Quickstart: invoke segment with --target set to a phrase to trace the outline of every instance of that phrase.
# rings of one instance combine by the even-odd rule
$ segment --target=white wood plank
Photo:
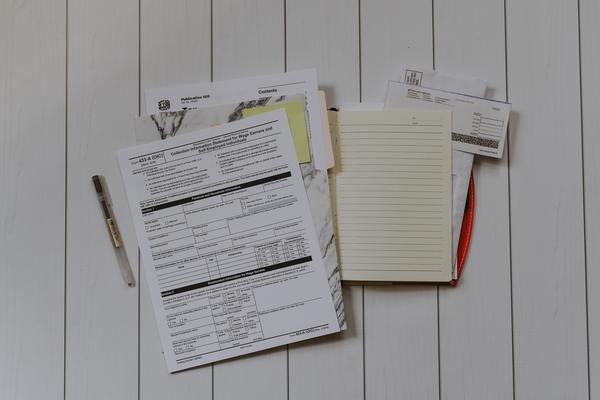
[[[363,350],[362,289],[361,285],[352,287],[344,287],[343,294],[348,328],[342,334],[324,337],[290,346],[289,355],[289,399],[350,399],[363,398],[364,389],[363,382]]]
[[[120,227],[126,241],[130,258],[135,261],[137,253],[132,228],[126,206],[126,199],[115,156],[116,149],[135,143],[133,117],[138,114],[138,0],[115,1],[88,0],[68,3],[68,157],[67,230],[67,312],[66,399],[133,399],[138,397],[138,286],[134,289],[127,287],[121,276],[90,179],[94,173],[104,174],[108,182]],[[137,262],[132,266],[137,277]]]
[[[167,2],[156,0],[142,0],[140,4],[141,22],[140,39],[141,75],[140,100],[144,105],[144,89],[154,87],[206,81],[211,80],[211,0],[196,1],[182,0]],[[173,398],[192,399],[205,399],[212,398],[212,366],[206,366],[172,374],[168,374],[145,276],[142,269],[140,283],[140,400]]]
[[[144,105],[144,90],[148,88],[211,81],[211,0],[178,0],[167,2],[156,0],[141,0],[140,6],[141,22],[140,32],[141,60],[140,66],[142,113],[145,114]]]
[[[457,288],[441,286],[439,295],[440,331],[440,389],[442,399],[511,399],[513,394],[512,369],[512,352],[509,212],[508,189],[508,155],[506,151],[503,159],[498,161],[487,157],[476,157],[474,168],[476,187],[476,215],[472,241],[465,271]],[[499,100],[506,100],[504,13],[504,3],[493,0],[454,0],[435,4],[435,57],[436,69],[458,76],[477,77],[487,81],[489,96]]]
[[[282,347],[223,361],[214,364],[214,380],[213,384],[214,392],[213,399],[232,399],[238,396],[246,395],[250,399],[282,399],[287,398],[287,353],[286,348]]]
[[[438,364],[437,298],[435,289],[427,285],[389,285],[391,286],[373,287],[365,286],[364,300],[365,382],[366,399],[438,399]]]
[[[52,400],[63,399],[64,302],[65,190],[65,121],[66,17],[64,0],[42,0],[26,2],[3,2],[0,14],[0,165],[0,277],[0,378],[0,398],[19,400],[42,398]]]
[[[284,0],[260,0],[249,2],[238,0],[221,0],[213,2],[213,80],[219,80],[281,72],[285,69],[284,40]],[[267,399],[279,399],[287,397],[287,350],[286,347],[214,364],[214,399],[230,399],[242,396],[246,398]]]
[[[213,80],[233,79],[234,78],[283,72],[285,68],[284,0],[259,0],[248,2],[241,0],[220,0],[213,3]]]
[[[328,106],[338,106],[343,102],[357,102],[359,98],[359,25],[358,2],[349,2],[342,0],[323,2],[315,0],[296,2],[287,2],[286,13],[286,34],[287,70],[317,67],[320,88],[326,90]],[[289,399],[346,399],[363,397],[362,287],[347,287],[343,291],[348,330],[340,335],[335,335],[291,346],[289,352]],[[306,21],[311,21],[309,30]]]
[[[360,4],[361,32],[361,74],[362,102],[384,102],[388,80],[398,78],[400,66],[409,64],[433,67],[432,2],[413,0],[405,1],[383,0],[361,0]]]
[[[578,5],[576,0],[531,1],[507,0],[507,47],[508,95],[514,110],[510,128],[510,179],[515,395],[519,399],[563,398],[588,399],[583,208],[578,47]]]
[[[600,53],[597,48],[600,41],[600,28],[597,21],[600,17],[600,2],[593,0],[580,0],[581,80],[583,134],[583,149],[584,171],[586,244],[588,321],[588,342],[590,400],[600,400],[600,249],[597,245],[600,241],[600,211],[598,207],[600,196],[600,159],[596,150],[600,147],[600,121],[597,114],[597,109],[600,102],[600,77],[598,73],[600,66]]]
[[[338,107],[343,102],[358,102],[360,81],[359,72],[359,30],[358,1],[350,2],[346,0],[332,0],[324,2],[317,0],[287,1],[286,14],[286,35],[287,69],[292,70],[308,68],[316,68],[318,73],[319,88],[326,91],[328,107]]]
[[[367,399],[389,399],[406,398],[435,399],[439,397],[437,302],[437,290],[435,286],[417,285],[395,285],[391,287],[365,287],[364,295],[365,391]],[[432,3],[420,1],[400,2],[389,0],[368,0],[361,2],[361,32],[362,100],[369,102],[382,102],[385,97],[388,79],[397,78],[401,64],[432,66],[433,58],[432,15]]]

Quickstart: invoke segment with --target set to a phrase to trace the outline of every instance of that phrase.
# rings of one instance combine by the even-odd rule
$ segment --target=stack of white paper
[[[146,109],[149,115],[136,120],[137,143],[149,143],[131,151],[145,167],[139,170],[128,164],[121,153],[121,165],[136,222],[143,263],[150,286],[164,351],[171,371],[345,329],[345,318],[333,228],[327,169],[333,161],[329,137],[324,136],[322,99],[318,92],[315,70],[193,85],[146,90]],[[223,308],[234,307],[237,312],[221,314],[212,327],[196,314],[195,308],[188,309],[189,296],[196,296],[223,296]],[[253,132],[247,125],[261,113],[271,116],[262,137],[251,135],[243,140],[258,142],[247,146],[242,143],[239,132]],[[145,157],[169,157],[170,152],[175,157],[184,156],[175,167],[160,167],[156,164],[145,164]],[[293,169],[282,154],[291,149],[298,175],[285,176],[274,171]],[[323,323],[329,304],[335,309],[336,323]],[[328,288],[327,297],[318,291],[321,272]],[[227,132],[214,137],[218,129],[199,131],[210,126],[222,126]],[[235,146],[228,148],[234,127],[238,127]],[[293,209],[305,199],[309,212]],[[237,309],[248,302],[252,315]],[[250,289],[258,294],[261,301],[247,297]],[[316,253],[307,231],[315,233]],[[174,149],[173,143],[182,141],[184,150]],[[302,192],[288,193],[298,182]],[[200,145],[198,139],[205,137],[210,145]],[[208,346],[214,335],[219,339]],[[152,150],[153,156],[140,155]],[[280,144],[278,136],[287,136]],[[263,170],[254,171],[259,164]]]
[[[485,82],[479,79],[457,77],[426,69],[405,65],[401,70],[400,81],[389,81],[385,105],[385,109],[408,109],[449,110],[453,112],[453,126],[452,130],[453,140],[452,167],[453,191],[453,249],[454,279],[457,279],[457,250],[463,219],[473,161],[473,155],[478,154],[496,157],[501,157],[506,135],[510,104],[484,99],[486,88]],[[485,144],[489,138],[487,128],[494,130],[493,134],[497,134],[493,147],[476,145],[476,143]],[[493,119],[493,126],[488,125],[489,117]]]
[[[171,372],[338,331],[340,327],[327,279],[285,111],[277,110],[272,112],[224,125],[120,151],[118,156],[132,214],[168,368]]]
[[[406,67],[402,71],[402,82],[390,81],[385,104],[375,106],[376,112],[348,111],[367,107],[363,104],[346,108],[334,118],[330,137],[323,93],[318,92],[315,69],[219,82],[145,90],[147,115],[136,120],[137,147],[120,151],[118,156],[168,368],[171,372],[342,330],[346,327],[340,278],[351,281],[449,281],[457,276],[453,267],[474,153],[502,157],[509,106],[484,100],[485,85],[482,81],[454,78],[436,72]],[[327,171],[335,165],[331,189]]]

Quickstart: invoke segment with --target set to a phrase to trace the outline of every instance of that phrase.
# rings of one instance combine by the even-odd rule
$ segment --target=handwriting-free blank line
[[[369,174],[378,173],[407,173],[422,174],[426,173],[431,174],[437,174],[440,172],[436,171],[429,171],[425,172],[421,171],[399,170],[384,170],[379,169],[375,170],[371,170],[349,171],[347,170],[343,172],[346,174],[351,174],[353,175],[357,173],[365,173]],[[354,178],[361,178],[358,176],[354,176]],[[400,177],[395,177],[398,178],[402,178]]]
[[[444,238],[441,236],[435,236],[431,237],[421,236],[381,236],[379,239],[421,239],[434,240],[438,240]],[[373,243],[369,242],[365,242],[364,239],[377,239],[377,237],[369,236],[343,236],[348,240],[345,242],[351,241],[351,239],[361,239],[360,244],[396,244],[396,242],[391,240],[389,241],[395,243],[384,243],[380,241]],[[400,243],[403,244],[422,244],[422,242],[417,242],[413,243],[411,242],[409,243]]]
[[[416,224],[402,223],[395,223],[387,222],[383,223],[379,222],[380,223],[368,222],[355,222],[353,221],[349,223],[347,222],[340,223],[338,224],[342,226],[351,225],[372,225],[370,226],[376,225],[381,226],[379,225],[390,226],[442,226],[442,224],[437,223],[430,224],[420,223]],[[367,217],[362,217],[365,218],[369,218]]]
[[[403,259],[421,259],[434,260],[439,259],[441,260],[445,257],[437,257],[411,256],[394,256],[394,258]],[[354,255],[351,257],[356,258],[367,258],[371,259],[376,260],[379,258],[389,258],[387,257],[374,257],[370,255]],[[377,253],[381,252],[383,250],[377,250]]]
[[[388,137],[373,137],[371,133],[367,133],[364,138],[353,137],[357,135],[351,135],[351,137],[340,136],[340,141],[355,141],[364,140],[368,142],[375,141],[373,140],[395,141],[414,140],[441,141],[441,139],[436,137],[431,138],[429,137],[423,137],[418,135],[413,138],[402,136],[389,135]],[[357,133],[355,132],[349,132],[352,133]]]
[[[386,209],[382,207],[378,209],[351,208],[344,208],[338,208],[339,211],[344,211],[346,215],[354,212],[363,213],[373,213],[373,212],[385,214],[390,213],[406,212],[415,213],[434,213],[438,214],[442,212],[441,210],[421,210],[412,208],[408,209]],[[422,218],[420,217],[389,217],[392,218]],[[358,216],[357,214],[353,216]],[[388,218],[387,216],[384,217]]]
[[[353,167],[358,165],[377,166],[383,165],[386,166],[413,166],[417,167],[436,166],[442,166],[442,164],[421,164],[411,163],[405,164],[397,163],[393,164],[385,163],[353,163],[353,164],[344,168],[344,170],[349,167]]]
[[[350,271],[364,271],[371,272],[369,271],[380,272],[398,272],[394,269],[377,269],[371,268],[367,269],[361,268],[344,268]],[[439,272],[441,269],[401,269],[401,271],[406,272]],[[400,265],[426,265],[424,264],[407,264],[403,263],[393,264],[378,264],[379,265],[395,265],[393,266]],[[440,266],[440,264],[427,264],[427,266]]]
[[[377,161],[384,160],[388,160],[401,161],[396,157],[353,157],[349,157],[347,156],[343,158],[354,160],[372,160]],[[402,161],[409,160],[416,160],[423,161],[421,160],[430,161],[439,161],[439,157],[437,158],[419,157],[421,156],[411,157],[407,157],[407,155],[403,155],[403,157]],[[372,165],[376,165],[378,164],[374,164]],[[419,165],[421,164],[416,164]]]
[[[396,151],[389,151],[373,150],[364,149],[360,150],[356,150],[361,154],[368,153],[378,153],[376,154],[385,153],[389,153],[402,154],[404,157],[404,152]],[[420,151],[412,150],[411,149],[410,154],[440,154],[443,152],[441,151]],[[345,154],[350,153],[350,151],[347,151],[341,150],[342,156]],[[425,147],[432,147],[430,146],[422,146]]]
[[[341,152],[344,153],[345,149],[350,148],[359,148],[360,151],[366,151],[367,148],[373,147],[384,146],[387,148],[392,148],[415,147],[435,147],[439,148],[444,147],[440,144],[433,144],[428,143],[424,144],[388,144],[384,145],[380,144],[347,144],[342,147]],[[400,153],[399,150],[390,151],[378,150],[373,150],[380,152],[391,152]]]
[[[442,185],[438,184],[417,184],[419,183],[404,184],[392,182],[388,183],[391,184],[395,186],[400,186],[421,187],[442,187]],[[361,183],[358,185],[365,186],[379,186],[383,184],[381,183]],[[340,184],[342,183],[338,184],[343,187],[345,186],[348,187],[353,187],[357,185],[358,184]]]
[[[379,229],[375,230],[371,229],[362,229],[358,232],[340,232],[339,236],[342,236],[352,238],[387,238],[385,237],[394,238],[423,238],[427,239],[431,237],[425,236],[408,236],[410,235],[403,236],[387,235],[389,234],[381,235],[377,236],[376,234],[387,233],[398,233],[402,232],[421,233],[441,233],[441,230],[420,230],[406,229],[402,230],[398,229],[392,230],[383,230]],[[363,237],[362,233],[371,233]],[[442,238],[439,236],[432,236],[432,238]],[[351,233],[358,233],[355,235],[349,233]]]
[[[396,179],[401,180],[399,179],[420,180],[428,180],[430,181],[432,180],[439,181],[443,179],[439,177],[401,177],[393,176],[389,177],[385,176],[377,176],[370,179]],[[369,177],[361,176],[346,176],[345,175],[344,180],[363,179],[369,179]],[[391,172],[397,172],[395,171],[388,171]],[[347,173],[346,175],[352,175]]]
[[[374,252],[378,254],[381,253],[396,253],[400,252],[404,254],[407,253],[421,253],[432,254],[430,253],[438,254],[442,252],[441,250],[429,249],[395,249],[363,248],[365,249],[353,248],[341,247],[340,249],[347,254],[351,254],[354,252],[366,253],[370,253]],[[402,256],[404,257],[397,256],[403,258],[421,258],[421,256],[414,257],[410,256]],[[436,244],[431,244],[430,246],[440,247],[440,244],[438,243]],[[442,257],[422,257],[427,258],[437,259]]]

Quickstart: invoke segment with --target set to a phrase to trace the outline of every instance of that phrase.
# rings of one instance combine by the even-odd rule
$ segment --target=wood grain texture
[[[475,223],[470,251],[463,276],[457,288],[439,286],[440,372],[441,399],[512,399],[513,394],[512,369],[512,353],[509,206],[508,191],[508,155],[506,150],[503,158],[499,160],[477,156],[474,166],[476,193]],[[453,0],[436,3],[434,19],[436,69],[449,74],[482,78],[488,83],[488,97],[506,101],[506,87],[504,39],[504,4],[493,0]]]
[[[578,17],[577,0],[523,1],[506,0],[508,97],[513,106],[510,130],[510,183],[514,342],[515,399],[551,398],[588,399],[587,371],[586,320],[581,135],[579,90]]]
[[[126,206],[126,199],[115,155],[116,150],[135,143],[133,117],[138,114],[138,0],[114,1],[87,0],[68,4],[68,121],[67,266],[67,297],[66,399],[132,399],[138,397],[138,286],[134,289],[127,287],[122,278],[90,178],[94,174],[106,175],[123,237],[137,277],[137,254],[132,226]]]
[[[283,72],[285,68],[284,0],[257,0],[250,2],[239,0],[221,0],[213,2],[213,56],[214,80],[221,80]]]
[[[286,9],[286,34],[287,70],[294,70],[308,68],[316,68],[318,73],[319,88],[326,91],[328,107],[338,107],[344,102],[358,102],[360,94],[359,87],[360,83],[359,62],[359,16],[358,1],[336,0],[330,0],[325,2],[317,0],[306,0],[304,1],[288,1]]]
[[[177,0],[166,2],[158,0],[140,0],[140,13],[141,17],[140,36],[140,99],[142,106],[141,113],[145,114],[144,90],[150,88],[210,81],[212,73],[211,48],[211,23],[212,15],[211,0]]]
[[[438,372],[438,361],[437,298],[435,290],[426,285],[392,285],[377,287],[365,286],[364,302],[365,380],[366,399],[439,399]]]
[[[25,2],[1,2],[0,23],[0,317],[0,399],[22,400],[42,398],[52,400],[63,399],[65,224],[65,115],[66,27],[65,1],[59,0]]]
[[[278,0],[70,1],[60,0],[0,0],[0,343],[0,399],[137,399],[174,398],[349,399],[513,399],[600,399],[600,251],[600,213],[595,205],[600,197],[600,124],[595,116],[600,100],[600,55],[598,51],[600,6],[596,0],[454,0],[440,1],[400,0]],[[498,162],[480,159],[475,166],[477,201],[475,233],[461,286],[439,291],[439,316],[437,290],[427,286],[369,287],[344,288],[350,327],[348,333],[215,364],[179,373],[167,375],[146,285],[143,281],[132,291],[122,281],[90,182],[92,173],[106,174],[131,259],[137,262],[135,241],[114,152],[135,142],[133,123],[145,87],[234,78],[316,66],[331,105],[360,100],[384,101],[387,79],[398,77],[400,64],[434,65],[443,72],[487,79],[493,98],[511,100],[514,109],[510,130],[510,157]]]
[[[167,2],[155,0],[141,0],[140,61],[140,100],[144,114],[144,90],[148,88],[189,83],[211,81],[211,0],[196,1],[182,0]],[[140,288],[140,372],[140,400],[173,398],[190,399],[212,399],[212,365],[170,374],[167,371],[151,300],[142,265]]]
[[[437,302],[437,291],[435,286],[416,285],[395,285],[391,287],[366,286],[364,291],[365,391],[366,399],[389,399],[406,398],[435,399],[439,397]],[[433,66],[432,3],[416,1],[400,2],[377,0],[361,1],[361,70],[362,102],[383,102],[387,87],[387,80],[397,78],[402,64]]]
[[[385,98],[388,79],[398,79],[401,72],[400,67],[407,64],[420,65],[432,68],[433,62],[432,3],[418,0],[399,1],[389,0],[361,0],[360,5],[361,33],[361,79],[362,97],[361,102],[383,102]]]
[[[597,151],[600,146],[600,120],[597,115],[598,105],[600,101],[600,77],[598,73],[600,66],[600,53],[597,48],[600,41],[600,30],[598,23],[600,16],[600,2],[592,0],[580,0],[580,23],[581,77],[583,145],[586,243],[587,287],[588,344],[590,400],[600,400],[600,247],[596,244],[600,243],[600,210],[597,206],[600,200],[600,158]]]
[[[250,2],[235,0],[222,0],[213,2],[213,77],[215,81],[240,77],[283,72],[285,68],[285,51],[284,4],[283,0],[261,0]],[[231,399],[240,396],[259,399],[279,399],[287,397],[287,347],[277,349],[214,364],[214,399]]]
[[[325,2],[312,0],[287,2],[286,13],[286,34],[287,70],[317,67],[320,88],[326,91],[328,107],[337,107],[344,102],[357,102],[359,98],[359,18],[358,3],[338,0]],[[289,356],[289,399],[354,399],[363,397],[362,287],[347,287],[343,291],[348,330],[342,334],[326,337],[295,345],[290,345]],[[313,21],[308,29],[306,21]]]
[[[330,400],[339,399],[362,399],[364,394],[363,369],[363,348],[362,287],[358,286],[344,287],[343,292],[348,329],[342,333],[312,340],[294,345],[290,345],[289,356],[289,399],[326,399]]]

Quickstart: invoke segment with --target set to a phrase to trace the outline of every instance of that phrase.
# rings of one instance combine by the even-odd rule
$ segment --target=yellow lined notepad
[[[348,111],[337,113],[337,122],[333,121],[334,150],[336,154],[336,165],[332,175],[338,243],[343,281],[427,281],[448,282],[452,279],[451,222],[452,209],[451,190],[451,113],[447,111]]]

